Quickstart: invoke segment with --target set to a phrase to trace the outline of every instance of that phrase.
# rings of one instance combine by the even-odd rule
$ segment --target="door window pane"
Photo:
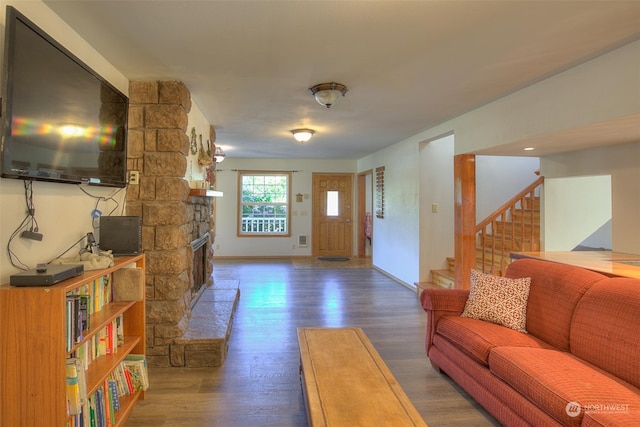
[[[329,216],[339,216],[339,191],[327,191],[327,201],[326,206],[327,210],[326,215]]]

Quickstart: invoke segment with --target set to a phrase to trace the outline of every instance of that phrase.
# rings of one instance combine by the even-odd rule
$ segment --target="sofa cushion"
[[[514,346],[546,348],[552,347],[537,338],[493,323],[457,316],[445,316],[440,319],[437,328],[437,335],[445,338],[459,349],[477,362],[487,366],[490,350],[497,346]]]
[[[607,278],[603,275],[584,269],[573,266],[531,259],[520,259],[510,264],[506,272],[506,277],[514,278],[531,277],[531,284],[527,306],[527,332],[560,349],[565,351],[569,350],[570,325],[577,302],[592,284]]]
[[[526,310],[530,284],[530,277],[514,279],[496,276],[472,270],[471,274],[470,291],[462,316],[494,323],[522,332],[526,332]]]
[[[585,410],[592,408],[600,408],[606,405],[619,407],[623,405],[633,413],[640,410],[640,390],[581,360],[569,353],[551,349],[511,347],[496,347],[489,354],[489,367],[492,372],[563,425],[580,426]]]
[[[619,427],[640,426],[640,411],[632,412],[623,406],[614,406],[612,407],[605,407],[594,409],[590,411],[586,411],[582,422],[581,427]]]
[[[612,278],[594,284],[585,294],[577,305],[571,328],[570,343],[571,352],[578,357],[640,388],[640,282],[634,279],[624,278]]]

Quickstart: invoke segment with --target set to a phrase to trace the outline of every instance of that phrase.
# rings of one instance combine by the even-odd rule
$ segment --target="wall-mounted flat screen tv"
[[[2,177],[70,183],[86,183],[105,186],[124,187],[126,183],[126,146],[128,107],[128,98],[59,43],[14,8],[8,5],[5,32],[3,83],[2,138]]]

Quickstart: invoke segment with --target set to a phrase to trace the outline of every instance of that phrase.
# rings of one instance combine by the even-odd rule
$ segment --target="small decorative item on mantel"
[[[200,135],[200,149],[198,157],[198,162],[200,166],[208,166],[212,165],[213,161],[212,157],[206,153],[202,142],[202,135]]]
[[[197,148],[196,131],[195,127],[192,127],[191,132],[190,147],[190,151],[192,155],[198,154],[197,153]]]
[[[206,176],[207,188],[210,189],[214,189],[215,185],[215,172],[214,174],[215,162],[212,166],[207,168],[206,171]]]

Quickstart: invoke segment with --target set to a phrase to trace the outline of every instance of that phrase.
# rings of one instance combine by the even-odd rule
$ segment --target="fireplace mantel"
[[[206,189],[190,189],[189,194],[189,196],[196,197],[223,197],[223,192],[221,191]]]

